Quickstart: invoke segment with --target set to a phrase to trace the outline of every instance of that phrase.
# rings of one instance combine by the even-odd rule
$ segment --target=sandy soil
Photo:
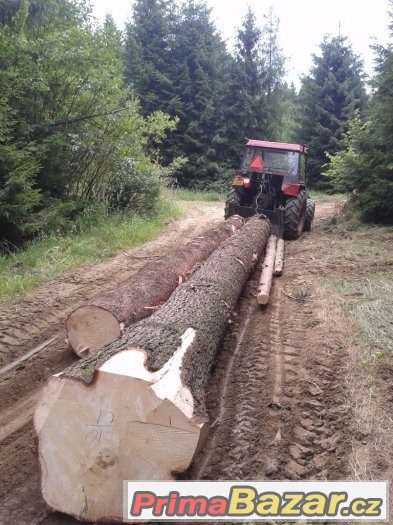
[[[323,285],[323,278],[344,278],[349,273],[368,276],[364,259],[350,259],[343,265],[330,257],[339,234],[325,232],[323,221],[336,213],[337,201],[318,202],[315,228],[297,241],[286,244],[285,268],[282,276],[274,280],[270,305],[259,307],[255,301],[260,269],[256,270],[244,289],[218,354],[208,393],[208,403],[212,429],[203,449],[185,477],[193,479],[390,479],[393,460],[391,440],[393,406],[392,385],[393,367],[385,363],[378,375],[369,375],[368,384],[358,363],[362,352],[361,343],[354,341],[353,336],[357,329],[350,317],[346,316],[336,294]],[[86,298],[126,278],[145,262],[141,258],[164,252],[196,235],[221,217],[222,204],[190,203],[187,219],[169,226],[157,241],[102,264],[80,269],[40,289],[3,312],[0,327],[15,326],[4,335],[16,342],[8,351],[2,351],[3,366],[56,334],[58,339],[0,379],[1,408],[0,413],[0,524],[31,524],[64,525],[77,523],[72,518],[47,511],[39,493],[39,480],[31,415],[39,387],[48,376],[73,361],[74,357],[63,342],[62,325],[67,312]],[[370,426],[370,409],[376,423]],[[370,388],[374,391],[371,403]]]

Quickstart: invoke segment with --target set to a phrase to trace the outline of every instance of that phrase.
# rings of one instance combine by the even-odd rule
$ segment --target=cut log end
[[[193,406],[191,393],[182,383],[180,374],[184,355],[194,338],[194,332],[191,328],[182,337],[182,344],[166,366],[158,372],[152,373],[145,368],[146,352],[139,348],[131,348],[117,354],[107,361],[98,371],[94,383],[90,385],[61,376],[54,376],[47,385],[35,414],[35,427],[39,440],[39,456],[42,473],[42,488],[44,499],[50,507],[89,521],[122,520],[122,480],[153,479],[173,479],[175,472],[187,470],[206,433],[206,422],[192,419]],[[55,443],[62,443],[62,454],[56,449]]]
[[[258,304],[263,305],[267,305],[269,302],[270,295],[268,294],[258,294],[257,299]]]
[[[121,328],[120,324],[112,313],[101,307],[93,305],[87,305],[78,308],[71,313],[67,320],[66,326],[68,342],[72,348],[79,357],[86,357],[97,351],[97,350],[119,338],[121,334]]]

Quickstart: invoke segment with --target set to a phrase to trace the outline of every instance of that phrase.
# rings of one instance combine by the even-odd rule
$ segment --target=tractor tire
[[[224,217],[226,221],[232,214],[233,216],[233,212],[231,212],[230,205],[232,204],[236,205],[240,205],[241,204],[240,197],[239,193],[234,189],[231,189],[229,193],[228,194],[225,205],[225,208]]]
[[[307,197],[306,192],[303,190],[299,192],[298,196],[287,200],[285,207],[284,224],[284,239],[289,240],[297,240],[303,233],[307,208]]]
[[[307,199],[307,207],[303,231],[311,231],[315,213],[315,203],[316,202],[311,199]]]

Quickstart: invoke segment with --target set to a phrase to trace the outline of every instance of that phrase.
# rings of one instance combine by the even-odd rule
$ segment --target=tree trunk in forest
[[[81,360],[60,374],[52,377],[45,388],[35,414],[35,428],[38,436],[43,496],[50,507],[88,521],[122,520],[122,480],[145,479],[172,479],[175,474],[188,468],[207,431],[206,390],[211,368],[229,317],[248,278],[257,257],[261,255],[270,233],[270,223],[264,219],[252,218],[245,226],[219,246],[201,267],[196,270],[187,282],[177,288],[166,303],[150,317],[130,326],[121,338],[90,357]]]
[[[150,315],[161,304],[166,301],[176,287],[187,278],[193,267],[204,260],[225,240],[244,225],[244,220],[238,216],[234,216],[225,222],[189,242],[180,248],[167,254],[159,259],[147,264],[135,274],[112,290],[99,294],[86,304],[74,310],[69,316],[66,323],[67,339],[74,351],[81,357],[86,357],[120,337],[122,327],[126,327]]]
[[[282,274],[284,261],[284,255],[285,243],[284,239],[279,239],[277,243],[277,247],[275,260],[274,269],[274,274],[275,276],[279,276]]]
[[[264,262],[258,289],[257,300],[259,304],[265,305],[269,302],[270,292],[272,282],[276,251],[277,237],[273,235],[271,235],[268,240]]]

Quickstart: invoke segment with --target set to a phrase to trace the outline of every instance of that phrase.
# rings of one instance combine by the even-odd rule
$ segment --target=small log
[[[207,258],[217,246],[229,237],[238,229],[244,225],[243,219],[238,216],[234,216],[227,221],[210,230],[176,250],[147,264],[135,274],[112,290],[99,294],[86,304],[75,309],[69,316],[66,322],[66,329],[68,342],[75,352],[81,357],[86,357],[120,337],[122,328],[130,325],[150,315],[152,311],[166,301],[177,286],[186,279],[193,267]]]
[[[219,247],[193,274],[189,280],[178,287],[164,305],[149,317],[129,327],[121,338],[90,357],[79,361],[59,375],[53,376],[46,385],[35,414],[35,428],[37,433],[43,497],[52,509],[73,515],[77,519],[96,522],[122,521],[122,480],[145,479],[173,479],[175,474],[187,469],[209,429],[205,399],[210,370],[230,315],[255,263],[255,253],[258,257],[265,247],[270,231],[270,223],[264,219],[254,218]]]
[[[275,259],[274,270],[274,276],[278,276],[282,275],[284,260],[284,254],[285,242],[282,238],[277,241],[277,246]]]
[[[272,234],[269,238],[266,249],[265,257],[258,290],[257,299],[258,303],[264,305],[268,304],[270,295],[270,291],[272,283],[273,274],[275,259],[276,251],[277,237]]]

